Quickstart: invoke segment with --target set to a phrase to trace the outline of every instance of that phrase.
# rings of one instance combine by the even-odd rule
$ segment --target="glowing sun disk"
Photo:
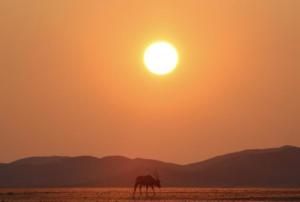
[[[162,75],[169,73],[175,69],[177,65],[178,61],[178,55],[175,47],[169,43],[164,41],[160,41],[152,44],[147,48],[144,54],[144,62],[146,66],[149,71],[155,74]]]

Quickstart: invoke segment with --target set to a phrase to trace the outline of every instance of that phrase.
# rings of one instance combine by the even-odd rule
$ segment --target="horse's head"
[[[155,185],[160,188],[161,186],[160,180],[157,170],[154,174],[155,180]]]
[[[161,186],[160,180],[158,179],[156,179],[156,186],[160,188]]]

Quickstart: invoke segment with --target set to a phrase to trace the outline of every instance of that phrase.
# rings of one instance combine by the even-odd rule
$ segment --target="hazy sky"
[[[16,0],[0,0],[0,163],[27,156],[40,155],[86,155],[101,156],[118,154],[133,157],[153,158],[173,162],[184,163],[202,160],[216,155],[243,149],[279,146],[289,144],[300,146],[300,0],[206,0],[148,0]],[[158,40],[167,40],[177,47],[180,59],[177,69],[171,74],[161,77],[149,73],[143,65],[143,51],[152,42]]]

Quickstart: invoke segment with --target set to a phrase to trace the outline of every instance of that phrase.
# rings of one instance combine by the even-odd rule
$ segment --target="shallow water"
[[[300,189],[272,189],[250,188],[163,188],[157,191],[155,197],[150,190],[147,197],[144,192],[141,197],[138,192],[134,197],[131,188],[48,188],[46,189],[0,189],[0,201],[7,202],[11,201],[40,202],[61,202],[65,201],[69,202],[90,201],[109,201],[114,202],[121,201],[119,202],[132,201],[163,201],[172,202],[205,201],[300,201]]]

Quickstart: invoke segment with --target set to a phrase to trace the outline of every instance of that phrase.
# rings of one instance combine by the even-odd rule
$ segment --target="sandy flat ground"
[[[241,188],[163,188],[157,191],[156,195],[154,197],[150,192],[148,196],[144,195],[141,196],[137,193],[135,197],[133,197],[132,188],[48,188],[46,189],[0,189],[0,202],[18,201],[35,202],[62,202],[66,201],[70,202],[89,201],[109,201],[114,202],[121,201],[119,202],[132,201],[164,201],[173,202],[178,201],[182,202],[195,201],[300,201],[300,189],[275,189]]]

